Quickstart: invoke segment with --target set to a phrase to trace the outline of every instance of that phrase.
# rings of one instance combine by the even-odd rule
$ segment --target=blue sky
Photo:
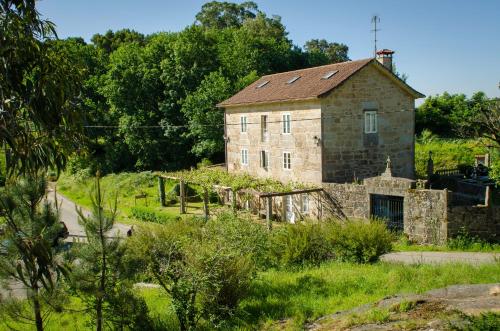
[[[280,15],[294,44],[301,46],[309,39],[320,38],[348,44],[350,59],[370,58],[373,53],[373,38],[370,19],[374,13],[381,17],[378,47],[396,50],[395,59],[398,70],[409,75],[408,84],[426,95],[432,95],[446,91],[470,95],[477,90],[485,91],[489,97],[500,96],[499,84],[500,80],[500,0],[371,0],[308,0],[283,0],[256,1],[260,9],[270,15]],[[178,31],[193,23],[195,15],[206,1],[190,0],[171,1],[167,0],[85,0],[43,0],[38,3],[38,7],[43,16],[56,23],[59,37],[80,36],[89,41],[94,33],[103,33],[109,29],[131,28],[145,34],[161,31]]]

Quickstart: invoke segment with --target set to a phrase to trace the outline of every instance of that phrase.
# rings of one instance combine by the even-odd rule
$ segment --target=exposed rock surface
[[[467,323],[466,316],[475,316],[489,312],[500,313],[500,284],[477,284],[475,285],[456,285],[429,291],[421,295],[400,295],[386,298],[374,304],[364,305],[351,310],[337,313],[323,317],[306,327],[307,330],[346,330],[357,331],[380,330],[449,330],[451,326],[460,327]],[[379,315],[373,313],[378,311]]]

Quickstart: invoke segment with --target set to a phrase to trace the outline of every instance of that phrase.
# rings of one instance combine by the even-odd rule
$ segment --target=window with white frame
[[[365,119],[364,132],[367,133],[377,133],[378,130],[377,125],[378,127],[377,121],[378,123],[377,115],[377,111],[375,110],[364,111],[364,121]]]
[[[260,152],[260,155],[261,167],[267,170],[269,166],[269,152],[263,150],[263,151]]]
[[[247,131],[247,116],[241,116],[240,119],[240,132],[242,133],[246,133]]]
[[[246,149],[242,149],[241,152],[241,164],[244,165],[248,165],[248,150]]]
[[[283,155],[283,168],[286,169],[291,169],[291,153],[289,152],[284,152]]]
[[[282,118],[283,128],[283,132],[284,134],[288,134],[291,133],[291,115],[289,114],[283,114]]]
[[[302,194],[301,197],[301,212],[305,214],[308,213],[309,213],[309,194]]]

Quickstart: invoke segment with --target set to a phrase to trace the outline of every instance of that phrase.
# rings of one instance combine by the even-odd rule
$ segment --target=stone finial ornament
[[[384,172],[381,176],[381,177],[386,178],[391,178],[392,176],[392,165],[389,155],[386,162],[386,168]]]

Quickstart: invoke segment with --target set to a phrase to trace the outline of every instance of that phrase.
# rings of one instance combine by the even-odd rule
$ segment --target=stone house
[[[415,175],[414,166],[414,100],[423,96],[392,73],[392,51],[383,50],[376,59],[363,59],[264,76],[220,104],[225,110],[226,163],[228,172],[246,172],[252,175],[277,179],[284,182],[294,181],[315,184],[349,182],[375,176],[384,171],[388,156],[392,161],[392,170],[395,176],[412,179]]]
[[[415,180],[414,159],[414,143],[415,99],[424,97],[392,73],[392,50],[378,51],[377,59],[364,59],[264,76],[233,96],[219,104],[225,111],[226,168],[230,172],[245,172],[258,177],[271,178],[286,182],[292,181],[312,184],[322,189],[315,193],[282,194],[274,198],[256,196],[252,202],[242,201],[241,206],[261,215],[265,206],[265,215],[291,222],[304,217],[320,219],[334,217],[361,218],[379,217],[385,219],[390,228],[406,233],[411,240],[429,243],[443,243],[464,228],[472,234],[485,238],[497,240],[500,235],[500,206],[492,205],[489,193],[478,199],[463,199],[464,192],[447,186],[433,189]],[[433,167],[429,165],[429,178],[433,177]]]

